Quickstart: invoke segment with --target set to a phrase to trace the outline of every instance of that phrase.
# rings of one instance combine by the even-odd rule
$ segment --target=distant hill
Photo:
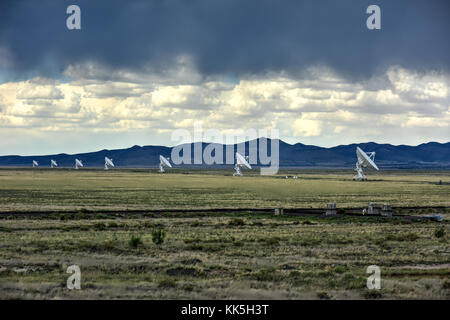
[[[375,160],[379,167],[406,168],[450,168],[450,142],[446,143],[429,142],[416,146],[381,144],[371,142],[338,146],[326,148],[298,143],[292,145],[279,140],[280,167],[328,167],[333,168],[352,167],[356,161],[355,149],[357,145],[365,151],[376,151]],[[16,166],[31,167],[32,160],[37,160],[42,167],[49,166],[51,158],[56,160],[60,167],[73,167],[75,158],[81,159],[86,167],[103,167],[105,156],[113,159],[117,167],[157,167],[159,163],[159,154],[170,157],[172,148],[163,146],[134,146],[126,149],[106,150],[72,155],[66,154],[60,154],[40,156],[0,156],[0,166]],[[231,146],[234,154],[238,147],[244,147],[248,156],[249,146],[253,146],[252,150],[258,154],[261,139],[251,141]],[[191,149],[191,163],[193,163],[195,145],[203,150],[209,144],[203,143],[196,143],[188,145],[182,145]],[[226,154],[226,145],[214,144],[220,149],[221,147],[224,155]],[[270,151],[271,140],[267,138],[268,150]]]

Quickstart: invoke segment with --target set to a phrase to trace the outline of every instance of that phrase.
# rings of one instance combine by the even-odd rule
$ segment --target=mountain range
[[[343,145],[327,148],[299,143],[290,144],[278,139],[279,145],[280,167],[348,168],[353,167],[356,161],[356,147],[358,146],[365,151],[376,151],[375,161],[380,168],[450,168],[450,142],[444,143],[430,142],[421,144],[417,146],[382,144],[372,142],[355,144]],[[116,167],[157,167],[159,163],[159,154],[170,158],[173,147],[157,146],[132,146],[134,147],[123,149],[107,150],[69,155],[64,153],[51,155],[29,156],[10,155],[6,156],[0,156],[0,167],[31,167],[33,159],[38,161],[41,167],[49,167],[51,158],[58,162],[59,167],[73,167],[75,158],[81,159],[86,167],[102,167],[104,163],[104,157],[113,158]],[[249,146],[258,153],[262,138],[228,146],[233,152],[245,146],[245,154],[248,155]],[[184,147],[191,150],[191,163],[193,163],[194,151],[196,147],[204,151],[208,144],[199,142],[178,146],[178,148]],[[220,150],[226,155],[226,145],[212,144]],[[272,140],[267,139],[269,154]],[[259,157],[257,165],[261,164]],[[202,164],[196,166],[206,166]]]

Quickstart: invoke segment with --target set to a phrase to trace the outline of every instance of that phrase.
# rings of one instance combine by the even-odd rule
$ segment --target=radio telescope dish
[[[364,152],[361,148],[357,147],[356,150],[357,159],[355,171],[358,173],[354,176],[353,180],[367,180],[366,176],[364,175],[363,168],[371,168],[375,170],[379,171],[379,169],[375,163],[374,161],[375,157],[375,152]]]
[[[77,170],[81,167],[83,167],[83,162],[82,164],[81,160],[77,159],[75,159],[75,169]]]
[[[110,159],[107,157],[105,157],[105,168],[103,169],[108,170],[109,170],[109,167],[114,167],[114,163],[113,163],[112,159]]]
[[[160,161],[159,168],[159,172],[163,173],[165,172],[164,167],[172,168],[172,165],[170,163],[170,158],[166,158],[161,155],[160,156]]]
[[[33,166],[33,168],[36,167],[40,166],[39,165],[37,161],[33,160],[33,164],[32,162]]]
[[[56,161],[52,160],[51,161],[51,168],[57,167],[58,165]]]
[[[241,168],[244,167],[245,167],[248,169],[252,169],[250,164],[248,162],[248,157],[245,157],[240,154],[241,153],[236,152],[235,156],[236,158],[236,163],[234,168],[235,172],[233,175],[234,176],[242,176]]]

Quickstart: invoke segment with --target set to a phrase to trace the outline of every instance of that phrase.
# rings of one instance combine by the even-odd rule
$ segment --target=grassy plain
[[[292,171],[275,176],[261,176],[256,172],[246,172],[244,177],[233,177],[230,171],[205,172],[197,171],[173,171],[164,175],[144,170],[112,170],[107,172],[99,170],[0,170],[0,211],[58,210],[103,209],[113,210],[136,209],[151,209],[228,208],[323,207],[330,202],[336,202],[339,207],[357,207],[366,206],[370,201],[387,202],[393,205],[415,206],[450,205],[450,185],[445,183],[450,181],[450,171],[442,171],[411,174],[410,172],[394,171],[389,174],[381,174],[369,173],[369,181],[361,182],[352,181],[354,172],[350,170],[340,172],[332,171]],[[299,179],[283,179],[286,174],[299,176]],[[444,185],[436,185],[441,179]]]
[[[35,210],[53,210],[52,214],[35,217],[0,214],[0,298],[52,299],[59,298],[90,299],[94,298],[205,299],[351,299],[401,298],[424,299],[450,299],[449,209],[430,209],[425,213],[442,213],[445,217],[444,222],[421,222],[395,218],[340,216],[329,218],[318,216],[275,216],[245,212],[227,213],[200,213],[86,214],[85,209],[252,207],[323,207],[327,202],[335,201],[341,206],[364,206],[370,201],[388,202],[394,205],[449,205],[449,172],[394,172],[370,176],[373,180],[365,182],[351,182],[352,172],[319,172],[309,171],[287,172],[299,176],[298,180],[270,177],[249,174],[241,178],[226,176],[227,172],[180,172],[160,175],[146,171],[43,171],[0,170],[0,211]],[[370,264],[381,267],[381,290],[369,291],[366,287],[366,269]],[[66,289],[67,269],[69,265],[79,265],[82,273],[81,290]],[[152,232],[161,229],[166,233],[165,241],[158,245],[152,242]],[[74,209],[80,212],[63,213]],[[141,241],[130,242],[133,237]]]

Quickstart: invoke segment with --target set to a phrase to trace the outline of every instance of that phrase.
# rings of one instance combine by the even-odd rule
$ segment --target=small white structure
[[[335,215],[337,214],[336,205],[336,203],[329,203],[328,202],[327,207],[325,214],[326,216]]]
[[[248,169],[252,169],[251,165],[248,162],[248,156],[246,157],[243,156],[237,152],[236,152],[235,156],[236,160],[236,163],[234,167],[235,173],[234,172],[233,176],[242,176],[241,168],[244,167],[245,167]]]
[[[161,155],[160,154],[160,158],[159,171],[160,173],[164,173],[165,171],[164,169],[165,167],[172,168],[172,165],[170,163],[170,158],[166,158]]]
[[[369,215],[380,215],[382,207],[376,203],[372,202],[370,202],[367,209],[366,213]]]
[[[35,160],[33,160],[32,164],[33,168],[34,168],[39,166],[38,162]]]
[[[381,211],[381,216],[386,217],[392,217],[392,209],[391,205],[390,205],[386,203],[385,202],[382,206]]]
[[[54,168],[58,166],[57,162],[53,160],[52,159],[50,164],[52,169],[53,168]]]
[[[112,159],[110,159],[107,157],[105,157],[105,165],[104,170],[109,170],[110,167],[114,167],[114,163],[113,163]]]
[[[83,167],[83,164],[81,160],[77,159],[75,159],[75,169],[77,170],[81,167]]]
[[[355,171],[358,173],[354,176],[353,180],[367,180],[366,176],[364,175],[363,168],[372,168],[378,171],[379,169],[375,163],[374,160],[375,156],[375,152],[364,152],[361,148],[357,147],[356,149],[357,159]]]

